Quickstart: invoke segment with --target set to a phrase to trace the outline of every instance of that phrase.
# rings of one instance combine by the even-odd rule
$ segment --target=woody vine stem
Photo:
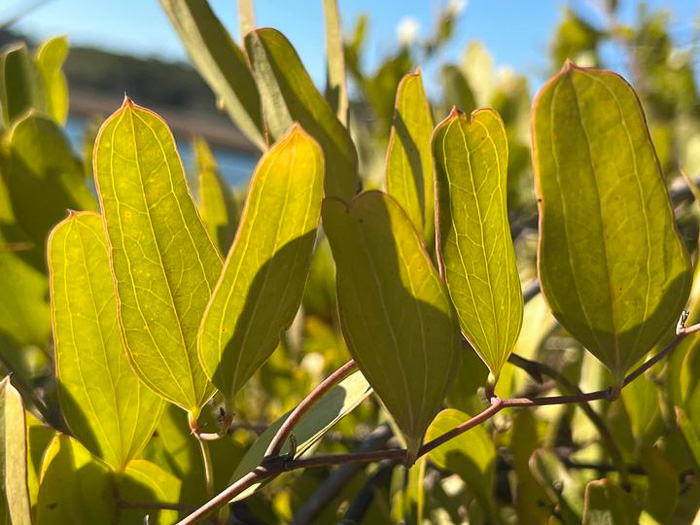
[[[309,408],[333,386],[345,377],[356,366],[352,359],[328,377],[303,399],[290,415],[286,422],[278,431],[268,447],[265,458],[259,466],[238,480],[179,522],[178,525],[191,525],[207,517],[248,488],[268,478],[272,478],[282,473],[303,468],[332,466],[353,463],[369,463],[385,460],[406,461],[406,449],[389,449],[363,453],[320,455],[299,459],[293,459],[292,455],[280,455],[283,444],[290,435],[294,427]],[[625,377],[621,388],[610,388],[588,393],[543,397],[500,398],[494,395],[490,399],[490,405],[477,415],[442,435],[424,444],[419,451],[418,458],[423,456],[444,443],[483,423],[505,408],[513,408],[568,404],[583,404],[590,401],[603,400],[613,401],[619,397],[620,390],[671,353],[686,336],[700,331],[700,323],[685,328],[684,323],[686,317],[685,312],[677,328],[675,338],[659,352]]]

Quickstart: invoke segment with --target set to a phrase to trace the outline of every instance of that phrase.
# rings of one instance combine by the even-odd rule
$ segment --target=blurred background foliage
[[[593,403],[594,418],[576,406],[543,407],[536,410],[506,411],[468,437],[473,446],[449,461],[421,461],[409,471],[392,463],[342,468],[345,478],[324,468],[282,475],[251,497],[232,506],[230,523],[374,523],[427,521],[433,523],[579,523],[584,516],[583,492],[588,482],[607,475],[632,493],[640,523],[691,523],[699,518],[700,496],[700,337],[691,336],[664,362],[629,387],[617,403]],[[39,45],[16,44],[20,36],[4,29],[0,38],[6,45],[0,58],[3,120],[0,155],[0,357],[2,375],[10,373],[32,412],[44,422],[33,419],[29,430],[30,468],[36,478],[53,428],[64,429],[56,394],[48,301],[48,284],[42,235],[70,209],[91,209],[90,154],[95,127],[86,124],[81,145],[67,138],[68,91],[127,92],[144,105],[167,106],[221,118],[215,98],[202,79],[188,66],[136,59],[85,48],[68,49],[63,38]],[[430,37],[407,40],[388,52],[379,67],[368,71],[364,58],[369,17],[359,17],[344,41],[350,96],[349,126],[359,154],[364,188],[381,187],[398,82],[418,66],[439,68],[439,87],[430,91],[434,123],[440,122],[454,105],[467,113],[479,107],[495,107],[506,124],[509,144],[508,189],[509,215],[522,283],[531,283],[536,277],[537,210],[530,161],[530,108],[533,94],[527,76],[512,70],[497,70],[488,50],[477,41],[467,45],[459,62],[442,64],[439,51],[452,37],[457,11],[446,7],[438,17]],[[696,261],[700,214],[695,183],[700,174],[699,40],[681,47],[674,39],[669,13],[640,6],[635,24],[621,24],[616,17],[617,1],[597,2],[597,17],[591,20],[571,9],[564,9],[549,48],[552,75],[568,58],[580,65],[606,67],[606,50],[613,46],[624,56],[624,72],[639,94],[674,203],[680,231]],[[320,235],[300,311],[276,352],[237,397],[231,436],[212,444],[216,489],[223,488],[251,443],[267,426],[295,406],[320,381],[350,358],[339,331],[336,309],[334,266],[327,241]],[[523,331],[514,353],[545,364],[564,378],[557,381],[507,364],[496,391],[500,396],[547,393],[596,390],[610,384],[605,369],[558,326],[538,294],[526,304]],[[143,455],[183,481],[180,503],[193,506],[203,501],[205,487],[198,446],[190,437],[185,413],[170,405]],[[376,449],[396,444],[389,418],[372,397],[336,425],[317,447],[326,453]],[[467,352],[445,406],[473,415],[482,408],[486,368],[474,352]],[[221,193],[208,197],[221,200],[223,223],[209,225],[224,252],[231,241],[245,195],[245,187],[221,184]],[[199,137],[187,168],[200,203],[204,179],[224,180],[206,143]],[[37,148],[33,159],[25,159],[27,148],[9,130],[32,110],[44,118],[33,139],[52,148]],[[217,431],[217,408],[214,404],[199,420],[204,431]],[[698,280],[690,304],[691,322],[700,321]],[[50,203],[51,215],[27,213],[38,202]],[[58,186],[44,184],[58,172]]]

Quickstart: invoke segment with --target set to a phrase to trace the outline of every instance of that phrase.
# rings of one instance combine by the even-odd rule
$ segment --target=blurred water
[[[247,183],[259,158],[246,153],[227,149],[213,148],[213,152],[217,160],[221,174],[232,187],[244,187]],[[84,139],[86,123],[85,119],[77,117],[69,117],[65,129],[70,141],[77,154],[82,156],[84,148]],[[191,141],[184,138],[176,136],[176,143],[189,180],[195,182],[196,176],[193,150]],[[196,190],[196,184],[192,186]]]

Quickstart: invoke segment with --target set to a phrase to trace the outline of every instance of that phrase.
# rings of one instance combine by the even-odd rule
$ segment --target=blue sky
[[[67,34],[74,45],[90,45],[114,51],[144,56],[156,56],[173,60],[186,60],[185,52],[156,0],[51,0],[24,16],[15,27],[39,39],[58,34]],[[455,38],[445,50],[439,60],[458,60],[463,49],[472,40],[481,40],[493,55],[497,66],[512,66],[515,70],[528,74],[534,84],[540,83],[547,68],[547,50],[552,31],[563,9],[570,5],[588,14],[592,14],[591,4],[599,0],[468,0],[459,20]],[[370,66],[377,63],[386,50],[393,48],[397,43],[396,27],[408,16],[418,21],[420,35],[428,35],[439,10],[449,0],[339,0],[344,29],[348,32],[360,13],[367,13],[371,20],[367,59]],[[256,0],[255,5],[258,25],[276,27],[286,34],[297,49],[314,80],[321,85],[324,78],[324,38],[322,0]],[[680,41],[688,42],[698,22],[698,0],[648,0],[650,6],[667,8],[672,14],[672,28]],[[239,35],[235,0],[210,0],[214,9],[237,40]],[[4,0],[0,9],[1,20],[32,4],[35,0]],[[622,20],[632,20],[637,10],[637,1],[620,0]]]

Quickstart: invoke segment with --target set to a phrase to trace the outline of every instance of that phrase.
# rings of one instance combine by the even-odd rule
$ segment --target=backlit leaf
[[[206,142],[200,138],[194,140],[194,150],[196,158],[199,184],[200,200],[200,209],[203,221],[212,239],[215,239],[221,252],[227,254],[235,235],[238,223],[238,210],[233,194],[221,175],[214,157]]]
[[[28,489],[27,464],[27,443],[24,407],[20,395],[10,382],[9,376],[0,382],[0,468],[2,493],[1,497],[5,500],[12,524],[31,525],[31,508]]]
[[[639,458],[640,463],[646,474],[649,483],[644,508],[658,523],[666,523],[670,521],[679,499],[679,495],[681,491],[678,474],[668,462],[661,451],[651,446],[645,446],[640,449]]]
[[[337,266],[337,284],[339,311],[342,330],[348,346],[360,369],[403,431],[408,444],[409,460],[415,459],[426,429],[439,410],[457,367],[460,337],[447,294],[422,245],[419,235],[398,203],[386,194],[371,190],[357,197],[348,205],[335,198],[326,199],[323,208],[323,220]]]
[[[431,451],[428,456],[438,467],[446,469],[459,475],[466,483],[468,488],[476,497],[485,514],[491,515],[493,510],[493,498],[491,493],[495,477],[496,457],[496,452],[494,444],[483,426],[477,426],[443,444]],[[432,440],[453,429],[462,423],[470,419],[469,415],[454,409],[445,409],[439,413],[431,424],[426,434],[426,441]]]
[[[338,119],[324,97],[318,92],[291,44],[278,30],[268,28],[254,30],[246,36],[245,45],[263,101],[263,113],[272,137],[278,139],[287,132],[293,122],[298,122],[319,144],[324,151],[326,164],[325,195],[349,199],[356,193],[358,185],[357,171],[358,167],[357,152],[348,132]]]
[[[51,279],[51,290],[55,349],[59,394],[63,415],[72,433],[89,450],[117,470],[122,470],[150,439],[158,422],[163,405],[162,400],[139,380],[128,363],[119,328],[116,298],[111,273],[108,248],[100,215],[88,212],[69,216],[54,229],[49,239],[48,256]]]
[[[180,503],[180,497],[181,481],[173,475],[151,462],[141,459],[136,459],[127,466],[123,476],[119,481],[119,496],[123,501],[146,504],[167,504],[176,505]],[[145,523],[152,525],[166,525],[174,523],[178,520],[178,511],[159,511],[155,509],[122,509],[119,523],[139,525]],[[144,520],[148,515],[148,521]]]
[[[349,108],[345,67],[345,60],[343,48],[343,40],[342,25],[337,0],[323,0],[324,10],[326,38],[327,72],[326,98],[342,124],[347,127],[348,112]]]
[[[692,276],[687,253],[677,232],[665,185],[639,102],[632,88],[619,76],[611,72],[579,68],[568,62],[560,73],[547,83],[536,99],[533,115],[533,159],[540,214],[539,274],[543,293],[558,321],[612,371],[615,383],[619,385],[626,371],[657,343],[676,322],[688,295]]]
[[[112,483],[109,469],[90,455],[88,451],[74,439],[66,435],[60,435],[55,437],[46,452],[42,466],[41,481],[36,509],[36,525],[90,525],[98,523],[114,523],[116,510]]]
[[[619,487],[608,480],[604,479],[591,482],[586,486],[582,524],[587,525],[602,525],[613,524],[617,525],[636,524],[640,513],[632,496]]]
[[[221,270],[221,260],[198,215],[188,188],[172,134],[160,117],[126,99],[122,107],[105,122],[96,141],[94,159],[94,169],[111,256],[111,263],[116,286],[121,328],[130,362],[141,379],[163,397],[189,411],[195,419],[203,405],[214,392],[197,359],[196,341],[199,324]]]
[[[386,183],[387,193],[394,197],[407,213],[417,230],[425,233],[426,240],[430,240],[434,231],[434,197],[433,164],[431,146],[431,138],[433,127],[432,116],[420,70],[405,76],[398,85],[393,121],[388,148],[386,166]]]
[[[270,356],[279,342],[280,333],[290,325],[299,307],[314,245],[321,209],[324,169],[323,154],[316,142],[296,125],[262,157],[253,176],[240,226],[201,326],[199,341],[200,358],[207,375],[229,401]]]
[[[85,184],[82,167],[73,154],[69,141],[57,123],[49,118],[33,112],[17,122],[10,132],[9,142],[11,155],[8,164],[8,190],[15,216],[20,225],[37,246],[44,247],[48,233],[53,226],[65,217],[68,209],[79,210],[91,210],[95,208],[95,199]]]
[[[294,427],[293,432],[297,444],[295,458],[303,456],[332,427],[347,414],[354,410],[372,391],[371,387],[361,372],[357,371],[353,373],[338,384],[312,406]],[[232,482],[237,480],[260,465],[268,446],[279,429],[290,414],[286,414],[266,429],[253,444],[236,468],[232,477]],[[254,492],[261,484],[256,484],[237,496],[235,500],[244,499]],[[283,447],[280,454],[287,454],[291,451],[289,441]]]
[[[448,289],[459,318],[462,331],[496,378],[517,341],[523,318],[523,300],[507,214],[506,189],[508,158],[507,140],[503,123],[494,110],[479,110],[469,117],[454,110],[437,128],[433,136],[433,153],[435,157],[437,202],[438,256]]]
[[[223,105],[233,121],[253,143],[263,150],[267,148],[263,133],[260,97],[243,51],[238,47],[214,13],[206,0],[161,0],[161,4],[184,45],[190,58]]]
[[[58,123],[65,124],[68,113],[68,92],[66,79],[61,68],[68,52],[67,37],[57,37],[46,41],[38,49],[36,55],[36,67],[41,78],[46,99],[47,111]]]

